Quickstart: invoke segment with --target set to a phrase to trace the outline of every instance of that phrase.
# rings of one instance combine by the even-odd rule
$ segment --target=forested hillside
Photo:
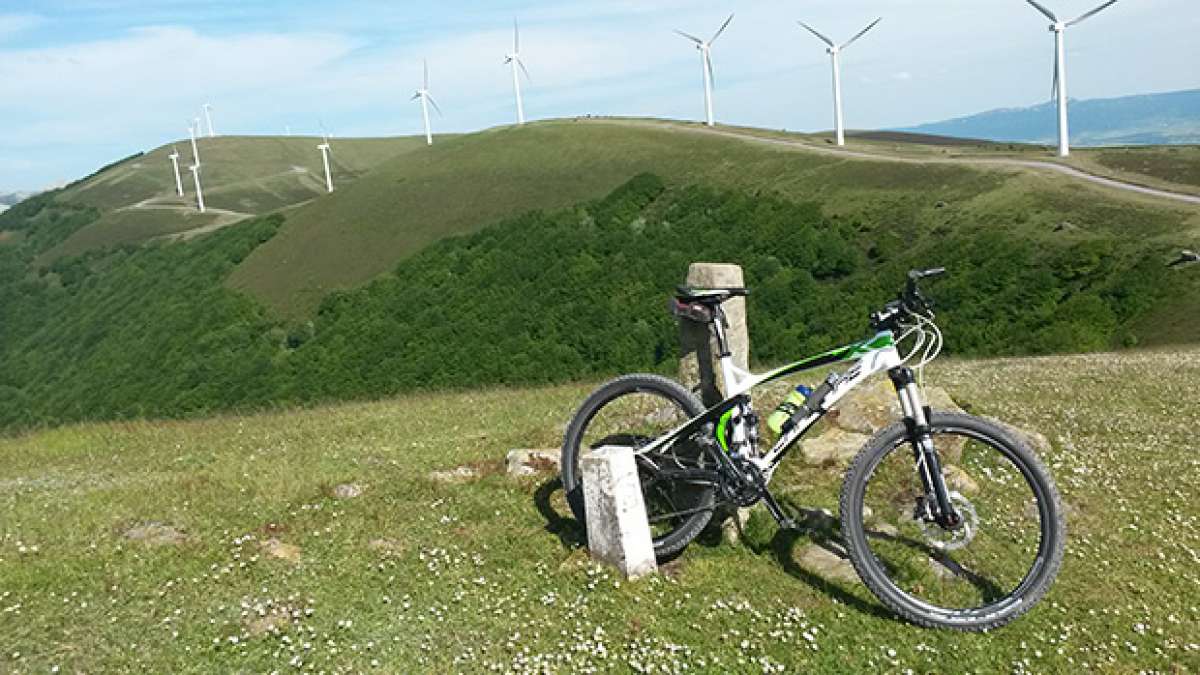
[[[416,389],[556,381],[625,371],[670,368],[676,353],[675,321],[664,311],[666,297],[693,260],[719,260],[743,264],[753,293],[748,304],[756,360],[773,363],[862,336],[867,311],[893,294],[909,266],[946,265],[952,274],[934,287],[950,352],[962,354],[1008,354],[1096,350],[1137,344],[1148,335],[1138,320],[1171,298],[1197,292],[1196,273],[1165,267],[1166,246],[1116,230],[1068,228],[1036,240],[1019,237],[1020,227],[958,228],[876,223],[826,215],[819,204],[699,185],[668,185],[653,174],[641,174],[602,199],[555,211],[525,213],[462,238],[445,239],[408,258],[391,273],[359,289],[333,294],[323,301],[314,319],[285,325],[249,298],[222,286],[231,269],[276,232],[283,217],[271,216],[186,242],[97,251],[30,273],[32,257],[96,214],[41,198],[22,205],[20,237],[0,249],[0,423],[8,427],[96,418],[187,415],[226,408],[378,396]],[[11,230],[17,219],[5,213],[0,228]]]

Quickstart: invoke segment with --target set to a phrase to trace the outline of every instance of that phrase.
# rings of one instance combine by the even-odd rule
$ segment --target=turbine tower
[[[207,124],[207,135],[211,138],[215,136],[211,115],[212,106],[208,103],[206,103],[202,106]]]
[[[516,19],[514,19],[514,44],[513,51],[506,55],[505,64],[511,65],[516,103],[518,124],[523,125],[525,122],[525,118],[520,83],[520,74],[518,70],[524,73],[526,79],[531,79],[527,70],[520,56],[519,28]]]
[[[844,121],[840,71],[839,54],[851,44],[859,39],[874,27],[881,21],[881,16],[866,27],[847,42],[839,46],[827,37],[803,22],[798,22],[801,26],[810,32],[827,45],[827,53],[831,55],[832,67],[836,145],[845,146],[844,133]]]
[[[327,192],[332,193],[334,189],[329,159],[329,155],[331,148],[328,136],[323,134],[323,143],[316,147],[321,151],[324,167]]]
[[[706,124],[710,127],[714,126],[713,99],[713,90],[714,78],[711,57],[711,46],[725,30],[735,16],[731,13],[729,16],[710,40],[705,41],[693,35],[678,30],[674,32],[695,43],[697,50],[701,53],[704,85]]]
[[[176,189],[177,189],[177,195],[181,197],[184,195],[178,161],[180,157],[177,148],[173,146],[173,152],[168,156],[172,163]]]
[[[198,209],[200,213],[205,213],[206,209],[203,196],[200,180],[200,166],[195,164],[189,166],[189,169],[192,173],[196,190]]]
[[[1115,4],[1119,0],[1109,0],[1092,10],[1072,20],[1062,21],[1051,11],[1034,0],[1026,1],[1051,21],[1049,30],[1055,34],[1055,59],[1052,89],[1052,98],[1057,99],[1058,119],[1058,157],[1068,157],[1070,152],[1069,143],[1068,108],[1066,85],[1064,37],[1066,29],[1079,23]]]
[[[196,124],[189,124],[188,128],[193,156],[193,162],[198,165],[199,163],[199,155],[196,135],[198,126],[198,119]]]
[[[420,99],[421,103],[427,145],[432,145],[433,140],[430,123],[430,119],[428,107],[431,103],[440,116],[442,112],[429,91],[429,74],[427,62],[423,62],[424,70],[423,86],[416,91],[411,100],[415,100]]]
[[[193,154],[193,161],[189,168],[192,174],[196,191],[198,209],[200,213],[204,213],[206,209],[203,197],[200,175],[201,164],[196,139],[196,134],[199,127],[199,121],[197,117],[194,124],[189,126],[189,132]]]

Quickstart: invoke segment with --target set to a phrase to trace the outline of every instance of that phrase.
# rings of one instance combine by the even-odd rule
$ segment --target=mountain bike
[[[717,510],[762,503],[783,529],[800,529],[767,487],[784,457],[844,396],[872,376],[886,371],[898,396],[902,417],[870,438],[848,467],[840,493],[840,535],[851,563],[864,583],[882,603],[904,619],[919,625],[979,632],[1004,625],[1029,610],[1048,591],[1062,563],[1065,533],[1060,496],[1048,471],[1023,438],[1000,425],[972,415],[930,410],[922,394],[924,368],[939,355],[943,343],[930,300],[920,290],[920,280],[944,274],[944,268],[911,271],[898,297],[870,315],[871,337],[756,375],[736,367],[728,344],[723,302],[749,294],[745,288],[680,288],[670,305],[675,316],[710,327],[728,397],[708,409],[680,383],[653,374],[624,375],[601,386],[585,400],[566,429],[561,462],[563,489],[576,518],[585,523],[579,458],[599,446],[626,446],[634,452],[656,555],[662,560],[677,555],[700,534]],[[787,376],[838,363],[850,364],[829,374],[791,414],[771,447],[763,448],[750,390]]]

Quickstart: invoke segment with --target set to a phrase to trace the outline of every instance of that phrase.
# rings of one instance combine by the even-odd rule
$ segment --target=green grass
[[[579,525],[570,518],[550,475],[515,483],[502,475],[498,464],[510,447],[555,447],[564,424],[592,384],[419,396],[376,402],[189,422],[137,422],[74,426],[0,441],[0,662],[6,670],[213,672],[286,670],[296,654],[316,670],[403,672],[480,672],[495,664],[504,670],[629,671],[652,664],[668,670],[763,672],[763,663],[786,665],[786,672],[1077,672],[1192,671],[1200,667],[1197,553],[1200,548],[1200,510],[1194,498],[1200,463],[1193,452],[1200,351],[942,362],[930,376],[965,406],[1047,434],[1055,446],[1046,458],[1070,507],[1067,561],[1044,603],[1007,628],[982,636],[919,629],[893,620],[860,585],[821,579],[800,567],[795,555],[816,533],[780,537],[760,515],[751,520],[749,546],[696,543],[660,577],[619,585],[611,571],[586,564]],[[835,508],[840,472],[794,461],[776,479],[791,504]],[[180,529],[186,540],[156,547],[121,536],[131,526],[152,521]],[[458,486],[435,483],[429,472],[463,465],[480,467],[484,477]],[[251,633],[260,614],[296,611],[296,620],[278,623],[280,635]],[[272,536],[299,549],[297,562],[270,557],[260,545]],[[367,486],[358,499],[334,500],[331,488],[346,482]]]
[[[708,133],[696,125],[636,120],[561,120],[485,131],[437,143],[426,153],[407,155],[382,164],[345,189],[292,211],[278,236],[254,252],[230,277],[230,287],[244,290],[287,319],[308,316],[329,291],[354,287],[393,269],[397,262],[442,238],[476,231],[499,219],[534,209],[554,209],[602,196],[638,172],[651,171],[673,184],[699,183],[778,194],[793,200],[816,200],[830,216],[861,220],[882,226],[960,229],[1001,225],[1026,238],[1046,237],[1061,223],[1108,226],[1091,220],[1120,212],[1123,221],[1136,225],[1136,237],[1200,229],[1200,214],[1194,209],[1082,184],[1076,179],[1017,169],[936,163],[879,161],[833,156],[804,149]],[[760,135],[807,139],[811,137],[762,131]],[[875,141],[869,148],[897,145]]]
[[[1086,150],[1079,153],[1086,166],[1098,164],[1110,174],[1152,186],[1178,189],[1195,194],[1200,194],[1200,146],[1172,146],[1168,147],[1134,147],[1098,150]]]
[[[74,256],[101,248],[148,241],[157,237],[185,232],[210,225],[227,218],[218,213],[210,212],[202,214],[194,211],[177,213],[156,209],[145,208],[109,212],[93,222],[76,231],[63,242],[45,253],[41,258],[45,261]]]

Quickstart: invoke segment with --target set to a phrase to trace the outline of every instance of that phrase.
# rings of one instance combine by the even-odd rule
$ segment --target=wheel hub
[[[946,528],[925,518],[919,518],[917,522],[927,543],[934,548],[941,551],[958,550],[968,545],[974,538],[978,532],[979,518],[975,508],[968,499],[956,490],[948,495],[950,503],[959,516],[958,522],[951,528]]]

